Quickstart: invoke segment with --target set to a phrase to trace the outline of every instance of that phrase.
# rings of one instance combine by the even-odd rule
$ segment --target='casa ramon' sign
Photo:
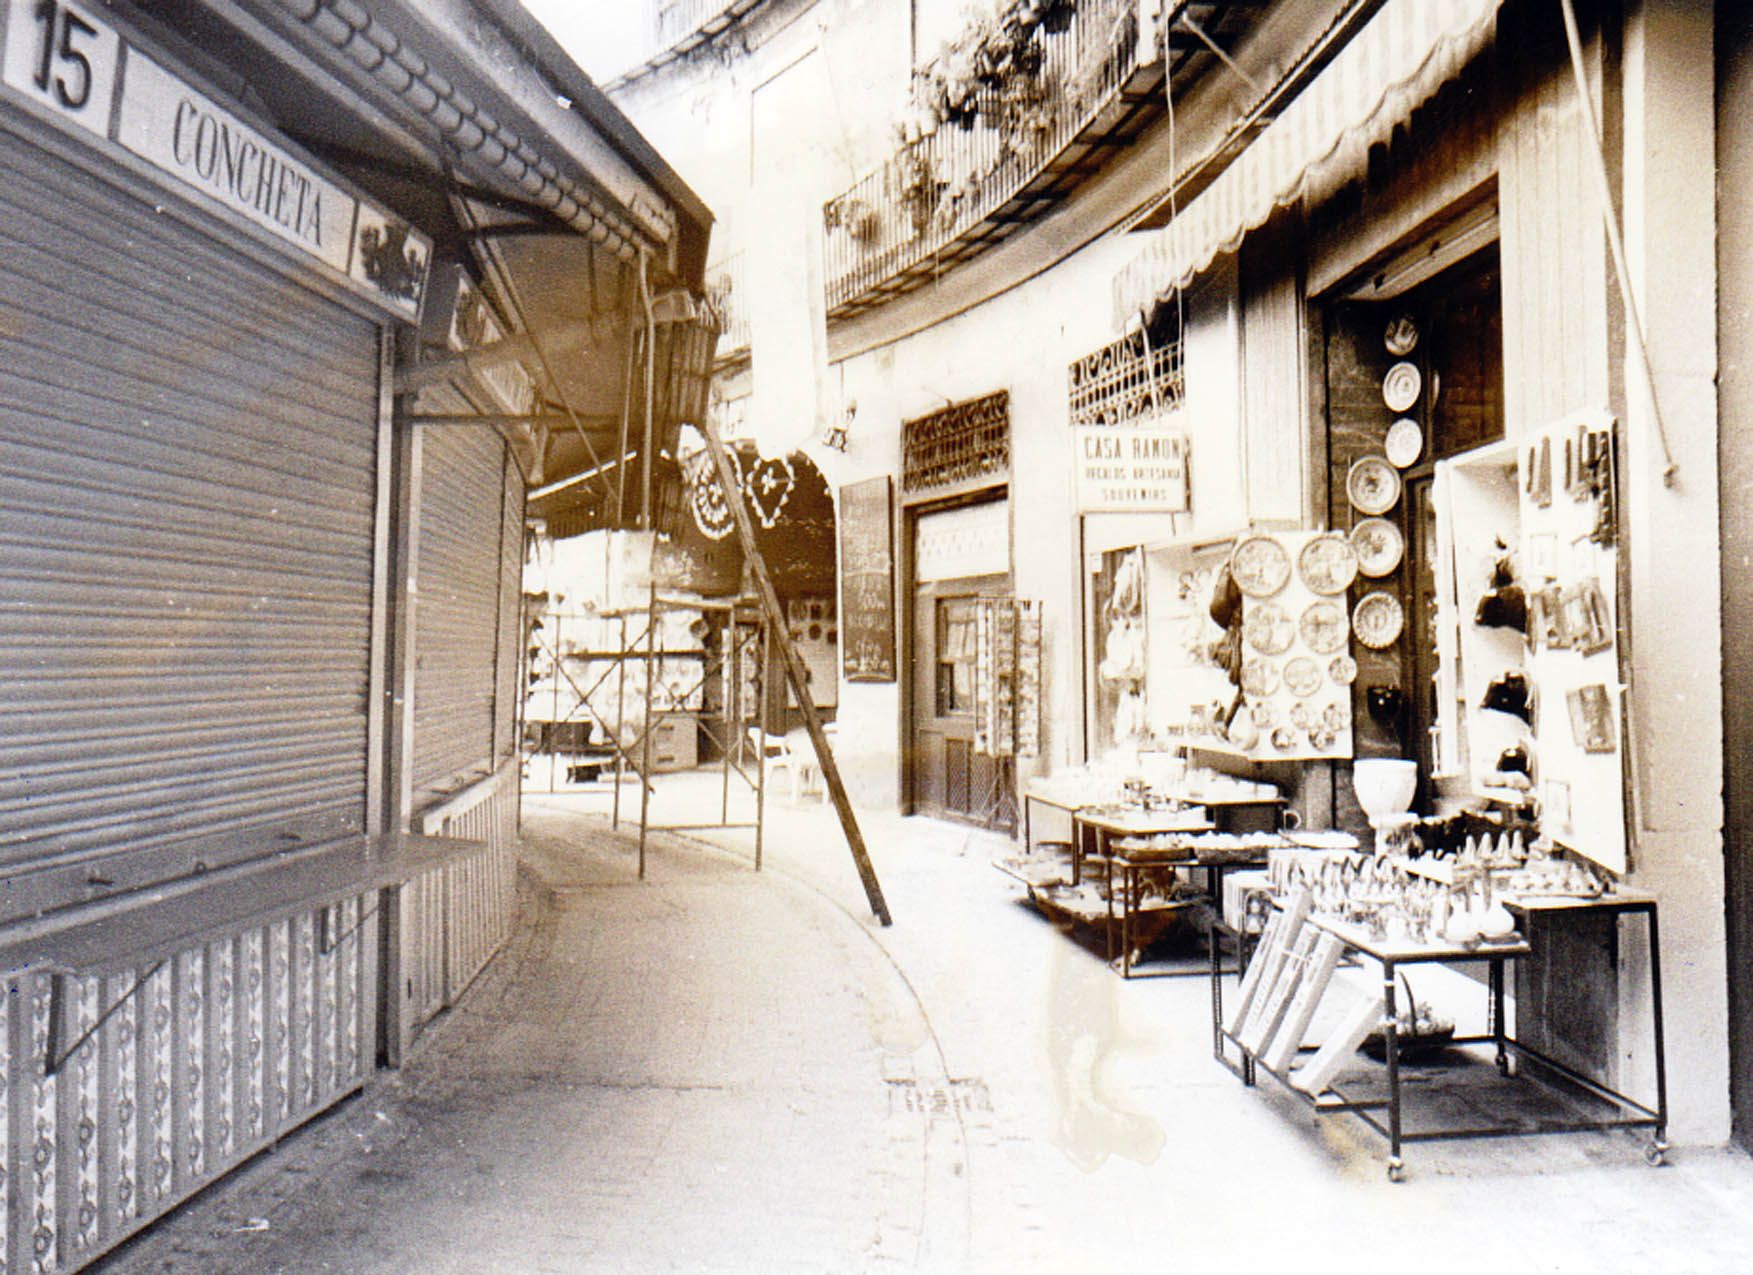
[[[1118,426],[1085,426],[1073,428],[1074,466],[1077,505],[1079,513],[1186,513],[1190,508],[1187,437],[1182,431]]]

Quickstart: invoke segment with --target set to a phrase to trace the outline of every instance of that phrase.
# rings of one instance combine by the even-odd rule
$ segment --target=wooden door
[[[976,602],[982,596],[1009,595],[1009,580],[999,575],[916,584],[912,610],[910,697],[912,710],[907,754],[910,807],[916,812],[992,825],[1006,818],[1014,804],[1003,787],[1010,782],[1008,769],[996,758],[975,752],[973,743],[975,730]]]

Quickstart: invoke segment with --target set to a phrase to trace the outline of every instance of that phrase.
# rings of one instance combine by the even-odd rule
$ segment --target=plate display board
[[[1253,536],[1241,543],[1270,542],[1279,553],[1255,549],[1256,559],[1276,563],[1281,553],[1285,568],[1260,572],[1261,582],[1253,595],[1244,584],[1242,661],[1243,721],[1232,724],[1229,744],[1258,759],[1309,760],[1352,756],[1351,681],[1338,664],[1350,665],[1350,635],[1345,590],[1356,569],[1343,570],[1324,549],[1350,554],[1349,543],[1332,533],[1288,531]]]
[[[892,478],[883,476],[841,487],[839,516],[842,593],[840,632],[843,674],[848,682],[894,682],[896,678]]]

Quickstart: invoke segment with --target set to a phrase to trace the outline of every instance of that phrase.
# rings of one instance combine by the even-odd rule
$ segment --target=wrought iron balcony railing
[[[1068,368],[1068,414],[1071,425],[1115,426],[1133,424],[1141,420],[1168,414],[1182,405],[1185,389],[1182,343],[1177,339],[1154,344],[1144,330],[1135,330],[1071,363]]]
[[[1032,45],[1007,49],[1006,65],[977,64],[975,74],[953,73],[947,94],[942,66],[920,73],[932,105],[923,127],[878,168],[824,207],[825,302],[830,317],[849,315],[921,286],[1041,214],[1104,157],[1093,152],[1136,136],[1148,107],[1161,95],[1160,68],[1140,64],[1139,0],[1060,0],[1070,20],[1033,30]],[[1140,71],[1156,73],[1150,84],[1140,84]],[[1083,142],[1075,163],[1062,161]]]
[[[744,252],[738,251],[707,267],[706,276],[707,295],[719,317],[720,339],[717,356],[720,360],[746,353],[752,343],[747,301]]]

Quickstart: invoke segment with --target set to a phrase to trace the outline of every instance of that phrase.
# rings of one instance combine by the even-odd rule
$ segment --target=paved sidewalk
[[[1381,1142],[1348,1118],[1319,1121],[1268,1086],[1248,1091],[1210,1058],[1208,991],[1202,978],[1120,982],[1092,953],[1053,930],[988,863],[1001,839],[945,824],[868,812],[861,820],[896,924],[874,924],[833,815],[818,805],[771,805],[760,874],[748,830],[653,836],[644,883],[638,882],[630,826],[611,832],[605,791],[525,799],[527,905],[516,939],[455,1012],[432,1028],[408,1068],[256,1163],[112,1259],[109,1271],[583,1272],[718,1271],[1115,1272],[1209,1263],[1251,1270],[1352,1271],[1380,1263],[1440,1272],[1745,1272],[1753,1246],[1753,1162],[1737,1152],[1681,1149],[1661,1171],[1644,1166],[1637,1136],[1609,1134],[1413,1146],[1405,1184],[1386,1182]],[[654,821],[691,822],[718,805],[709,774],[664,777]]]

